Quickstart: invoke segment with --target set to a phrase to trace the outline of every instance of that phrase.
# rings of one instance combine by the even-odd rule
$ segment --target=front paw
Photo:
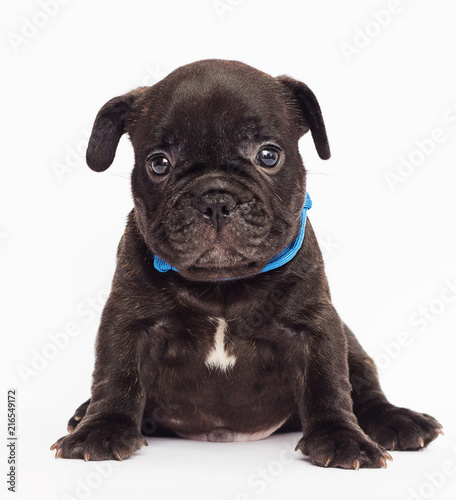
[[[359,429],[347,427],[342,424],[337,426],[331,425],[327,425],[314,430],[306,434],[298,443],[296,447],[305,455],[309,457],[313,463],[326,467],[337,467],[345,469],[374,468],[386,467],[386,460],[392,460],[391,456],[386,451],[386,450],[372,441]]]
[[[400,408],[388,403],[383,403],[378,405],[361,409],[357,415],[360,426],[369,437],[377,443],[386,448],[392,450],[418,450],[424,448],[440,434],[443,434],[442,427],[439,422],[432,417],[426,414],[422,414],[405,408]]]
[[[69,458],[99,461],[115,459],[120,461],[131,456],[144,445],[147,445],[147,442],[140,432],[135,427],[135,426],[114,418],[87,418],[71,433],[61,438],[51,446],[51,450],[56,450],[56,458]]]

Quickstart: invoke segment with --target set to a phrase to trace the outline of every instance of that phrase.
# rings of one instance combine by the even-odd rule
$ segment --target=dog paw
[[[443,434],[442,427],[439,422],[432,417],[426,414],[422,414],[405,408],[398,408],[393,405],[382,403],[384,404],[361,410],[357,415],[359,424],[366,434],[374,441],[389,450],[418,450],[424,448],[440,434]]]
[[[373,468],[386,468],[386,460],[392,460],[391,456],[381,447],[372,441],[360,430],[342,426],[340,427],[327,426],[313,431],[308,434],[299,441],[296,450],[300,450],[303,454],[309,457],[311,461],[317,465],[328,467],[336,467],[346,469]]]
[[[89,399],[78,407],[73,415],[68,422],[67,427],[69,433],[73,432],[74,430],[80,423],[84,417],[86,413],[91,400]]]
[[[121,461],[131,456],[144,445],[148,444],[144,437],[134,426],[115,419],[101,418],[95,419],[86,419],[71,433],[61,438],[51,446],[51,450],[56,450],[55,458],[71,458],[97,461],[114,459]]]

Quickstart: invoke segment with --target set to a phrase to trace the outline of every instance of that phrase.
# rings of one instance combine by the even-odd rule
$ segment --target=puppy
[[[298,139],[310,130],[320,158],[328,160],[330,153],[324,122],[316,97],[306,85],[286,76],[272,77],[237,61],[207,60],[181,67],[152,87],[142,87],[106,102],[96,117],[87,152],[88,167],[101,173],[112,164],[120,137],[128,132],[136,158],[131,180],[134,204],[118,249],[116,270],[98,333],[91,399],[80,406],[68,424],[69,433],[51,447],[58,457],[91,460],[123,459],[131,456],[146,442],[144,435],[169,435],[208,441],[238,441],[263,439],[278,430],[302,432],[297,448],[315,464],[349,469],[386,467],[387,450],[419,450],[442,433],[440,424],[431,416],[391,405],[380,388],[375,365],[338,315],[332,303],[319,245],[306,215],[311,203],[306,191],[306,173],[298,149]]]

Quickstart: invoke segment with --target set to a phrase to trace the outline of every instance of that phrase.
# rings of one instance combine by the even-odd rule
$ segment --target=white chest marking
[[[217,318],[218,321],[215,333],[215,340],[213,349],[209,353],[205,361],[206,366],[210,368],[218,368],[223,371],[226,371],[234,365],[236,361],[235,356],[230,355],[225,349],[225,335],[227,324],[223,318]]]

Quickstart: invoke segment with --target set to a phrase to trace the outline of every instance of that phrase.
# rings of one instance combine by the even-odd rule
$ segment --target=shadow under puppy
[[[342,321],[332,304],[321,253],[306,212],[311,203],[306,193],[306,173],[298,149],[298,139],[310,129],[319,156],[326,160],[330,154],[324,123],[316,97],[306,85],[286,76],[274,78],[237,61],[207,60],[181,67],[152,87],[142,87],[107,102],[97,114],[87,152],[87,164],[95,171],[105,171],[112,163],[120,137],[127,131],[134,147],[135,163],[131,178],[134,206],[118,249],[117,267],[98,333],[91,399],[77,409],[68,426],[70,433],[53,444],[57,457],[96,460],[128,458],[146,442],[143,435],[173,435],[215,442],[262,439],[276,431],[302,431],[297,447],[316,464],[350,469],[385,467],[389,450],[419,450],[442,433],[440,424],[432,417],[390,404],[381,390],[374,364]]]

